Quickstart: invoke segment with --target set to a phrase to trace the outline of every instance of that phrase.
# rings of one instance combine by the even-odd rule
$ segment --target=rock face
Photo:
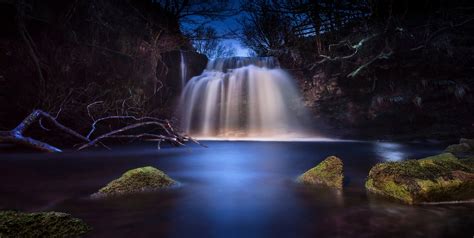
[[[305,184],[316,185],[323,185],[339,189],[342,189],[343,179],[344,175],[343,174],[343,162],[338,157],[334,156],[329,156],[323,161],[315,167],[307,171],[298,177],[298,182]]]
[[[459,157],[473,156],[474,154],[474,139],[469,139],[461,138],[459,144],[455,144],[448,146],[445,150],[445,152],[451,153]]]
[[[465,144],[469,145],[473,150],[474,148],[474,139],[470,139],[462,138],[460,140],[460,144]]]
[[[0,237],[80,237],[92,229],[81,220],[73,217],[69,214],[56,212],[25,213],[13,211],[0,211]]]
[[[376,165],[370,170],[368,178],[365,185],[368,191],[397,199],[410,204],[426,202],[456,201],[463,200],[474,199],[474,166],[466,160],[460,160],[450,153],[444,153],[439,155],[433,156],[418,160],[411,160],[399,162],[394,162],[380,163]]]
[[[151,191],[171,186],[177,183],[169,177],[163,172],[151,166],[146,167],[138,168],[130,170],[125,173],[119,178],[111,182],[105,187],[101,189],[95,194],[93,196],[95,197],[112,196],[142,192],[147,191]]]

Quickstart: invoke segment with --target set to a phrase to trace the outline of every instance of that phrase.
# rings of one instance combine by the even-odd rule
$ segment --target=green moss
[[[334,156],[330,156],[323,161],[315,167],[307,171],[297,178],[300,183],[313,185],[316,184],[320,184],[335,188],[342,189],[343,181],[343,162],[338,158]]]
[[[404,201],[408,203],[413,203],[413,199],[410,195],[410,193],[405,185],[398,184],[393,181],[387,181],[387,182],[383,184],[383,190],[391,196],[397,199]]]
[[[134,193],[154,190],[174,185],[176,182],[165,174],[165,173],[151,166],[146,167],[138,168],[130,170],[125,173],[119,178],[111,182],[105,187],[99,190],[100,191],[93,196],[112,196],[117,195]]]
[[[366,182],[365,186],[368,191],[379,194],[384,195],[403,201],[407,203],[413,203],[413,199],[410,195],[407,186],[395,182],[393,179],[392,173],[404,172],[407,173],[407,171],[402,168],[410,168],[407,165],[399,166],[395,163],[380,163],[373,167],[370,172],[368,180]],[[415,170],[411,171],[418,173],[419,171]],[[408,165],[413,163],[409,162]]]
[[[400,162],[392,162],[377,164],[370,170],[368,178],[366,182],[366,189],[369,191],[398,199],[407,203],[432,202],[440,201],[459,200],[470,199],[474,198],[474,171],[472,166],[459,160],[453,155],[449,153],[446,153],[435,156],[433,156],[418,160],[411,160]]]
[[[70,215],[65,213],[51,212],[29,213],[24,213],[13,211],[0,211],[0,237],[80,237],[92,229],[81,220],[73,217]]]
[[[441,161],[445,162],[449,161],[450,162],[457,161],[457,159],[453,154],[448,152],[449,153],[444,153],[428,157],[418,160],[419,161]]]

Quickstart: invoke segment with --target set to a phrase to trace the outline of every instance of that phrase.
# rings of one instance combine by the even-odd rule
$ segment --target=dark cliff
[[[305,49],[303,60],[303,67],[286,58],[282,60],[288,68],[298,68],[292,72],[298,80],[303,91],[307,105],[314,111],[314,121],[327,126],[328,132],[342,137],[384,139],[406,139],[421,138],[446,139],[472,136],[474,132],[474,108],[473,81],[474,26],[472,2],[464,1],[420,1],[415,3],[410,1],[392,1],[392,5],[383,7],[384,1],[373,1],[372,14],[360,22],[355,22],[339,32],[327,36],[330,40],[325,50]],[[320,39],[324,40],[326,36],[322,34]]]
[[[180,68],[180,57],[168,57],[184,49],[198,68],[188,69],[189,77],[200,72],[205,66],[207,58],[194,53],[191,44],[180,31],[177,19],[150,1],[138,0],[86,0],[82,1],[32,0],[22,1],[0,1],[0,21],[2,28],[0,35],[0,113],[0,128],[6,129],[13,126],[34,108],[39,108],[54,114],[59,113],[59,120],[78,130],[89,126],[93,118],[114,114],[124,114],[138,116],[158,116],[167,118],[172,115],[174,100],[180,94],[175,82],[181,79],[174,72]]]

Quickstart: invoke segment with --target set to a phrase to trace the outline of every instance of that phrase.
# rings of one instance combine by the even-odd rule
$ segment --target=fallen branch
[[[176,132],[169,121],[151,117],[143,117],[139,118],[132,116],[111,116],[98,119],[94,121],[87,136],[84,136],[58,122],[56,118],[45,112],[40,110],[35,110],[29,115],[16,127],[9,131],[0,131],[0,143],[17,144],[41,151],[48,152],[62,152],[62,150],[52,145],[29,137],[24,136],[24,132],[37,121],[46,120],[61,131],[78,139],[83,143],[77,150],[82,150],[89,147],[99,145],[109,149],[102,141],[108,139],[128,138],[135,139],[141,139],[158,142],[158,149],[162,142],[167,142],[177,146],[184,146],[184,142],[191,141],[201,146],[206,147],[190,137]],[[105,121],[114,120],[133,120],[139,122],[132,124],[111,131],[91,139],[91,137],[95,131],[98,124]],[[134,133],[122,134],[129,132],[133,129],[143,128],[149,126],[157,126],[163,134],[155,134],[150,132],[133,134]],[[41,128],[48,130],[43,126],[40,124]]]
[[[32,138],[24,136],[24,132],[33,124],[37,121],[41,119],[46,119],[50,122],[57,128],[62,131],[74,137],[79,139],[84,142],[89,142],[89,139],[81,135],[75,131],[65,126],[60,123],[53,117],[47,113],[40,110],[35,110],[21,122],[18,126],[13,129],[9,131],[0,131],[0,143],[8,143],[21,145],[41,151],[50,152],[61,152],[62,150],[56,147],[44,142],[36,140]]]
[[[153,125],[158,126],[165,130],[169,136],[157,135],[154,134],[152,135],[159,138],[173,143],[177,143],[183,145],[181,144],[189,139],[176,133],[172,133],[166,128],[166,124],[161,123],[157,121],[147,121],[130,125],[124,127],[107,133],[100,136],[81,146],[78,150],[81,150],[95,145],[105,139],[112,138],[117,138],[124,137],[131,138],[131,135],[117,135],[117,134],[128,131],[132,129]],[[153,134],[137,134],[139,135],[133,135],[136,139],[144,136],[145,135],[149,136]]]

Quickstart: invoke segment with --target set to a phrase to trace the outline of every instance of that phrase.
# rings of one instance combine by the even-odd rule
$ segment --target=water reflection
[[[437,146],[422,144],[416,145],[388,143],[350,142],[205,142],[210,148],[192,147],[192,150],[181,148],[159,151],[148,149],[151,147],[125,148],[105,153],[90,152],[79,154],[44,155],[41,159],[19,155],[15,156],[7,155],[0,158],[3,168],[0,179],[6,183],[0,183],[0,209],[40,210],[49,204],[48,210],[63,211],[83,219],[95,229],[88,237],[315,237],[347,237],[358,236],[373,237],[388,236],[409,237],[425,235],[435,237],[472,235],[474,204],[457,204],[437,206],[408,206],[384,199],[373,199],[367,196],[364,187],[364,182],[371,167],[381,160],[396,160],[408,158],[417,158],[440,152]],[[146,165],[156,166],[183,184],[179,188],[138,195],[100,200],[83,199],[127,170]],[[294,182],[297,176],[317,164],[329,155],[337,155],[344,161],[344,177],[349,181],[341,192],[325,188],[300,185]]]
[[[374,142],[375,148],[375,152],[378,156],[381,159],[385,161],[399,161],[407,158],[406,150],[402,144],[396,143],[380,142],[376,142],[375,144]]]

